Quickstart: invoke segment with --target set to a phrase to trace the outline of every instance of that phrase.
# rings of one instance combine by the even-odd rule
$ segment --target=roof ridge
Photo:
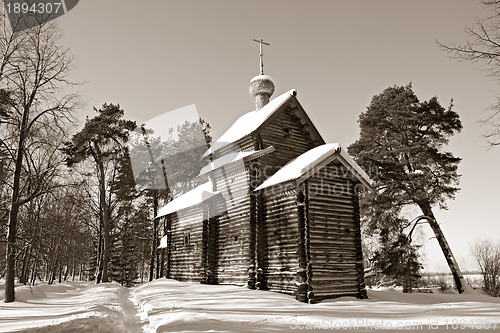
[[[270,117],[286,103],[291,97],[295,97],[297,93],[295,89],[292,89],[280,95],[273,99],[261,109],[247,112],[238,118],[210,147],[203,155],[203,158],[250,134],[256,130]]]

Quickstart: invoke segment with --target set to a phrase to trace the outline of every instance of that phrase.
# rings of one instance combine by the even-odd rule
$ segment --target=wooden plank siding
[[[320,170],[308,179],[309,202],[308,203],[310,252],[313,275],[312,282],[315,298],[320,299],[347,295],[363,297],[364,284],[360,285],[363,273],[361,259],[359,216],[359,204],[353,193],[355,182],[349,177],[349,173],[344,166],[332,162]]]
[[[299,236],[298,224],[297,205],[295,191],[289,191],[265,198],[264,202],[265,208],[263,215],[262,225],[265,237],[259,245],[264,247],[265,255],[262,262],[263,276],[266,289],[286,293],[293,294],[296,290],[296,277],[299,266],[298,249],[297,240]]]
[[[166,253],[166,277],[184,281],[203,283],[217,283],[217,252],[218,224],[217,217],[209,214],[211,210],[218,212],[223,209],[224,205],[222,196],[218,195],[207,200],[200,205],[187,208],[167,216],[167,235],[168,243]]]
[[[255,146],[255,142],[251,134],[248,134],[233,143],[230,143],[226,146],[222,147],[213,153],[213,158],[214,160],[223,156],[229,153],[241,151],[250,151],[256,149]]]
[[[171,230],[171,234],[169,248],[170,256],[168,259],[168,277],[181,281],[197,282],[199,283],[203,282],[202,273],[202,260],[201,262],[202,253],[203,210],[199,207],[192,207],[173,214],[169,215]],[[188,244],[185,243],[187,236]]]
[[[238,169],[239,173],[233,174],[228,170],[222,174],[216,175],[216,190],[221,191],[224,198],[227,211],[218,217],[217,260],[217,282],[220,284],[233,284],[242,285],[247,284],[250,253],[250,193],[249,188],[250,176],[248,168],[244,170]]]
[[[262,129],[259,134],[263,149],[273,145],[275,152],[263,157],[259,159],[260,163],[264,166],[261,171],[263,174],[264,178],[269,178],[283,166],[293,159],[313,148],[321,144],[320,142],[314,142],[310,135],[303,127],[299,118],[294,115],[293,109],[287,107],[274,116],[273,120]]]

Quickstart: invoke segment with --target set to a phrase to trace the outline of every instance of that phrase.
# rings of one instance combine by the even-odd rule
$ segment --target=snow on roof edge
[[[203,155],[205,157],[234,142],[249,134],[255,130],[277,110],[288,101],[290,97],[294,97],[298,94],[294,88],[280,95],[273,99],[261,109],[247,112],[241,116],[219,137]]]
[[[220,193],[220,191],[214,192],[212,190],[212,183],[209,181],[202,184],[174,199],[161,208],[155,218],[159,218],[165,216],[183,209],[191,207],[201,203]]]
[[[201,169],[198,175],[198,177],[208,173],[228,164],[241,160],[248,156],[249,156],[256,152],[257,151],[240,152],[232,152],[224,155],[205,166]]]
[[[255,189],[255,191],[292,180],[297,179],[314,167],[321,161],[333,154],[341,147],[335,143],[330,143],[328,144],[321,145],[307,151],[286,164],[279,170],[265,181],[261,185]]]
[[[237,162],[241,160],[247,160],[262,156],[274,151],[274,146],[269,147],[264,149],[258,150],[254,150],[243,152],[242,151],[229,153],[222,156],[205,166],[201,169],[197,177],[201,176],[225,166],[229,164]]]
[[[340,156],[342,156],[346,162],[347,163],[355,170],[362,179],[363,180],[368,184],[370,189],[373,188],[374,181],[369,177],[369,176],[353,158],[348,154],[346,150],[341,148],[340,146],[339,152]]]
[[[338,143],[326,143],[310,150],[300,155],[296,158],[289,162],[254,190],[257,191],[286,182],[294,180],[299,178],[311,170],[327,158],[337,154],[353,169],[362,182],[372,188],[373,181],[369,177],[364,171],[347,153]]]

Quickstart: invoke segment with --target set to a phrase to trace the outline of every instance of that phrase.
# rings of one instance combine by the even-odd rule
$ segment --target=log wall
[[[360,285],[363,272],[361,258],[359,218],[358,202],[353,193],[354,183],[345,167],[332,162],[308,179],[309,204],[308,202],[310,251],[312,271],[313,272],[312,283],[314,294],[316,299],[328,298],[347,295],[362,297],[360,288],[364,290],[364,285]]]
[[[185,209],[167,216],[167,230],[168,244],[166,252],[166,277],[176,279],[182,281],[187,281],[213,284],[217,284],[218,231],[218,217],[214,216],[214,212],[220,212],[225,202],[220,194],[207,200],[200,205]]]
[[[218,217],[217,232],[217,282],[220,284],[233,284],[242,285],[247,284],[250,253],[251,236],[250,219],[250,195],[249,188],[250,176],[248,168],[243,170],[234,170],[240,172],[236,174],[232,174],[231,170],[227,170],[222,174],[216,175],[216,190],[221,191],[225,201],[225,212]]]
[[[262,149],[271,146],[275,147],[275,152],[262,157],[259,160],[263,166],[264,178],[268,178],[272,175],[288,162],[309,150],[321,144],[320,142],[314,142],[309,133],[304,129],[304,125],[301,121],[295,114],[293,108],[287,107],[276,115],[260,132],[260,137],[262,141]]]
[[[227,146],[223,147],[216,151],[213,155],[213,159],[216,159],[225,155],[229,153],[241,151],[247,151],[254,150],[255,148],[255,143],[252,136],[250,135],[245,135],[244,137],[240,139],[233,143],[228,144]]]
[[[204,217],[203,210],[199,207],[192,208],[183,210],[178,213],[170,214],[168,218],[170,222],[171,231],[170,242],[167,249],[168,257],[168,277],[181,281],[187,281],[200,283],[204,282],[203,276],[202,257],[202,241],[203,221]],[[185,243],[188,239],[188,244]]]
[[[264,201],[265,209],[263,216],[262,226],[265,231],[263,234],[265,238],[261,243],[266,254],[262,261],[263,276],[267,289],[280,292],[289,293],[294,293],[296,289],[296,275],[299,268],[298,247],[298,223],[297,206],[295,190],[293,190],[266,197]]]

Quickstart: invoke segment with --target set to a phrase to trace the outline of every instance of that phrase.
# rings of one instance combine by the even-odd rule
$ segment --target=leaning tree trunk
[[[418,203],[418,205],[426,217],[429,217],[428,222],[432,229],[435,235],[442,250],[448,265],[453,276],[456,287],[459,293],[467,292],[471,291],[470,287],[464,279],[457,262],[445,237],[432,211],[431,205],[427,201],[425,202]]]

